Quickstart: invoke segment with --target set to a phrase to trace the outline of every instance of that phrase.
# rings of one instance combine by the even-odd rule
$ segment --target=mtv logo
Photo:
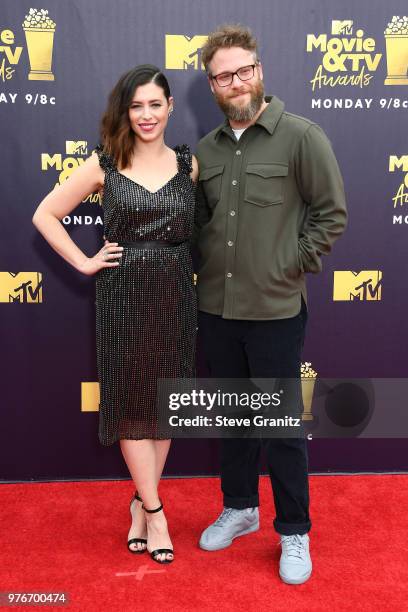
[[[81,412],[99,412],[100,390],[99,383],[95,382],[81,382]]]
[[[352,35],[353,31],[353,20],[332,20],[332,26],[331,31],[332,35]]]
[[[380,301],[382,297],[382,271],[363,271],[359,272],[349,271],[334,271],[333,301]]]
[[[166,69],[180,69],[185,70],[190,69],[199,70],[204,69],[201,58],[201,48],[207,40],[207,36],[201,35],[197,35],[190,37],[183,35],[166,35],[165,40],[165,55],[166,53],[165,65]]]
[[[6,272],[0,272],[0,303],[42,303],[43,299],[42,290],[42,274],[37,272],[22,272],[18,273]]]
[[[87,153],[87,141],[66,141],[66,154],[71,155],[86,155]]]

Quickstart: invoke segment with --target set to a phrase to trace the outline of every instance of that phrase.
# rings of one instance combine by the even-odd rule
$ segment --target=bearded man
[[[219,378],[280,378],[299,379],[307,312],[305,273],[319,273],[322,268],[321,256],[329,253],[334,242],[345,229],[347,215],[342,177],[330,143],[322,129],[313,122],[285,111],[283,102],[275,96],[264,96],[263,72],[255,39],[249,29],[240,25],[225,25],[210,33],[201,53],[211,91],[226,117],[225,122],[205,136],[198,144],[199,180],[195,230],[200,259],[198,268],[199,330],[210,375]],[[246,437],[221,440],[221,484],[224,508],[217,520],[202,532],[199,545],[203,550],[214,551],[230,546],[234,538],[259,530],[258,491],[260,447],[264,446],[275,506],[274,528],[280,536],[281,550],[279,573],[284,583],[295,584],[304,583],[312,573],[308,534],[310,530],[307,446],[305,436],[262,439]]]

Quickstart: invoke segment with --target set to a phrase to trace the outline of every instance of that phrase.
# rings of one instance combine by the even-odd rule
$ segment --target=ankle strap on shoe
[[[158,508],[150,510],[145,507],[143,503],[142,504],[142,508],[146,511],[144,512],[150,513],[154,513],[158,512],[163,509],[163,505],[160,499],[160,504],[161,504]]]
[[[143,502],[142,498],[138,495],[138,492],[137,489],[134,495],[133,499],[136,499],[138,501]]]

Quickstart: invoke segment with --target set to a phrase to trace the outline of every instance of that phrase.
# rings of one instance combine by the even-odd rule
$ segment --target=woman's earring
[[[168,116],[171,117],[169,116],[173,113],[173,109],[171,109],[170,111],[169,109]]]

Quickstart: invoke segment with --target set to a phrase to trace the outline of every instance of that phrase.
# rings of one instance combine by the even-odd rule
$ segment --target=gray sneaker
[[[216,551],[227,547],[231,545],[234,538],[257,531],[259,528],[259,514],[258,507],[248,508],[241,510],[224,507],[223,511],[216,521],[203,531],[199,543],[200,548],[209,551]]]
[[[300,584],[306,581],[310,577],[312,570],[312,563],[309,551],[309,537],[307,533],[303,535],[296,534],[287,536],[281,535],[281,541],[282,551],[280,562],[279,573],[281,578],[285,583],[292,584]]]

